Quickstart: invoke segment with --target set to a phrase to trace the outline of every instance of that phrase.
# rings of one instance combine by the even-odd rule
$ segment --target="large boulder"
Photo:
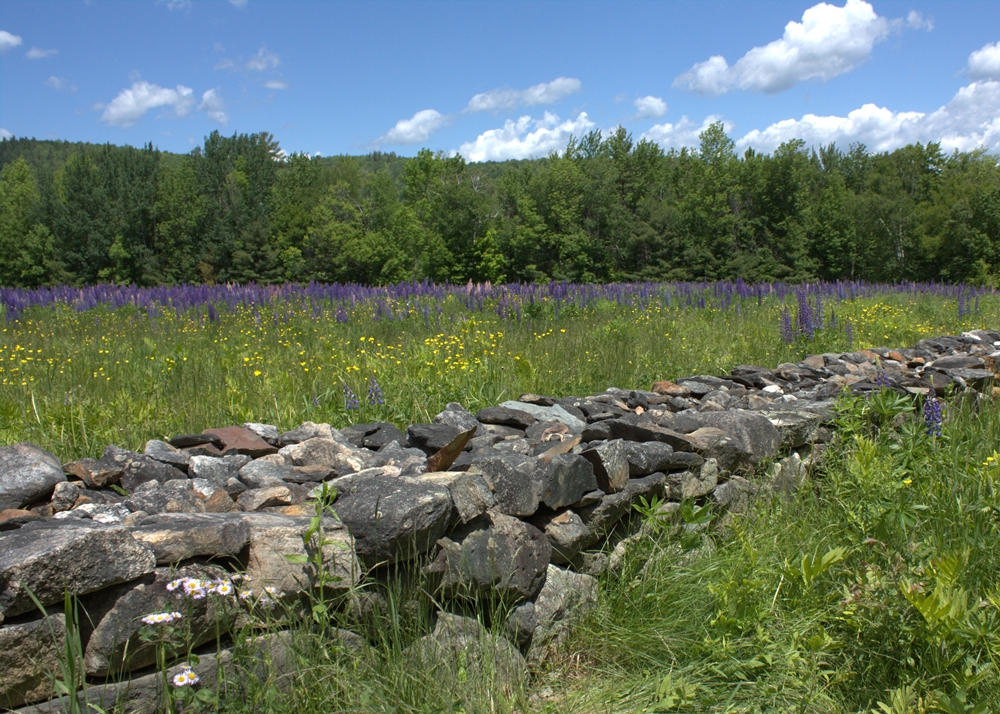
[[[62,602],[65,590],[77,595],[91,592],[113,585],[132,580],[152,571],[155,565],[155,556],[149,548],[135,540],[124,527],[105,527],[91,521],[71,520],[29,523],[16,530],[0,532],[0,620],[31,611],[35,608],[30,592],[45,606]]]
[[[716,458],[721,469],[732,470],[745,466],[751,466],[773,457],[781,445],[781,434],[768,418],[756,412],[737,411],[699,413],[694,417],[705,427],[719,429],[727,438],[721,439],[710,445],[704,454],[708,458]]]
[[[496,505],[496,501],[491,490],[482,475],[473,473],[443,471],[420,475],[420,479],[428,482],[445,486],[449,491],[454,509],[454,522],[459,523],[468,523]]]
[[[609,440],[582,452],[582,456],[592,464],[598,486],[606,493],[621,491],[626,485],[630,475],[630,466],[624,441],[619,439]]]
[[[432,564],[426,567],[427,572],[439,575],[441,592],[447,597],[499,599],[506,602],[518,602],[533,598],[541,589],[551,554],[551,546],[543,533],[536,528],[516,518],[492,511],[439,540],[440,551]]]
[[[600,483],[595,474],[595,469],[590,460],[581,455],[568,453],[542,457],[534,462],[533,479],[541,488],[540,499],[549,509],[556,509],[576,503],[586,494],[597,489]]]
[[[52,453],[26,442],[21,442],[0,448],[0,511],[10,509],[18,509],[37,501],[50,498],[56,484],[66,480],[60,461]]]
[[[453,505],[447,488],[430,480],[398,476],[386,476],[380,473],[363,473],[338,479],[332,482],[338,493],[334,509],[339,517],[350,529],[354,537],[358,556],[370,566],[386,560],[393,562],[409,559],[427,551],[446,531],[451,522]]]

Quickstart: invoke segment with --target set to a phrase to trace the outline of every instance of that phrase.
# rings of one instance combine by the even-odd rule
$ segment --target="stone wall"
[[[565,633],[565,621],[596,596],[596,579],[608,560],[600,552],[610,538],[624,534],[639,499],[695,500],[737,510],[758,493],[792,491],[830,438],[835,398],[844,388],[860,394],[884,388],[924,396],[951,391],[994,394],[1000,332],[978,331],[922,341],[912,348],[817,355],[772,369],[741,365],[725,376],[697,376],[655,383],[650,391],[612,388],[593,396],[560,398],[529,394],[473,414],[453,402],[429,424],[412,424],[404,433],[389,423],[356,424],[340,430],[308,422],[282,434],[275,426],[251,423],[147,442],[143,454],[108,445],[102,457],[63,464],[56,456],[26,442],[0,448],[0,686],[0,707],[12,708],[53,699],[50,672],[58,672],[67,630],[62,608],[65,590],[75,594],[86,613],[80,631],[86,675],[104,706],[123,698],[136,711],[155,709],[161,678],[150,673],[156,651],[140,638],[141,617],[183,609],[196,644],[215,641],[218,623],[238,625],[250,610],[294,603],[317,585],[321,562],[328,590],[347,593],[367,578],[419,567],[446,608],[471,600],[498,603],[509,613],[503,657],[517,671],[544,656]],[[435,629],[414,651],[441,654],[483,628],[476,621],[441,612]],[[335,513],[322,519],[322,544],[309,528],[325,483],[336,490]],[[233,658],[224,650],[198,664],[204,677],[210,668]],[[55,700],[28,710],[59,711]],[[337,636],[354,643],[358,636],[342,631]]]

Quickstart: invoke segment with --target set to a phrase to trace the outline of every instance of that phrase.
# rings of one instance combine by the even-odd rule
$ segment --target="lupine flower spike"
[[[368,385],[368,405],[371,406],[382,405],[385,403],[382,391],[373,373],[370,377]]]
[[[345,397],[346,409],[349,410],[359,409],[361,405],[357,396],[349,386],[346,383],[343,385]]]
[[[923,413],[925,422],[926,432],[928,436],[942,436],[942,424],[943,416],[941,403],[932,390],[928,397],[924,402]]]

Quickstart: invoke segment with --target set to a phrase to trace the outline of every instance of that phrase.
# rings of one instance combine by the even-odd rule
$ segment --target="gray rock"
[[[292,494],[288,487],[284,485],[246,490],[238,496],[237,503],[242,511],[256,511],[268,507],[287,505],[292,504]]]
[[[433,671],[441,687],[447,688],[459,697],[465,692],[478,699],[483,691],[490,691],[507,700],[523,689],[527,682],[527,668],[524,658],[514,645],[504,638],[492,636],[477,620],[441,612],[432,634],[420,638],[404,651],[404,660],[409,662],[409,667],[425,671]]]
[[[81,489],[76,483],[67,481],[62,481],[55,484],[50,503],[54,513],[70,510],[75,504],[80,495]]]
[[[449,492],[455,512],[455,521],[459,523],[468,523],[496,505],[496,501],[491,490],[482,475],[473,473],[455,472],[436,472],[438,473],[422,474],[419,479],[445,486]]]
[[[704,456],[717,458],[720,468],[728,471],[744,466],[754,465],[772,457],[776,454],[781,444],[781,436],[776,427],[765,417],[757,412],[736,412],[700,413],[696,417],[703,426],[720,429],[729,439],[729,444],[718,444],[708,449]]]
[[[655,441],[642,443],[625,441],[625,453],[629,468],[629,476],[633,478],[656,472],[664,472],[676,469],[679,461],[690,460],[701,462],[702,458],[692,452],[675,452],[670,445]]]
[[[409,559],[426,551],[444,534],[452,519],[453,506],[448,488],[428,480],[406,477],[388,478],[379,474],[359,474],[335,480],[332,484],[339,494],[334,507],[337,514],[350,529],[355,539],[358,557],[370,565],[386,560],[393,562]]]
[[[674,451],[693,451],[693,446],[690,441],[685,435],[668,428],[662,427],[650,421],[644,421],[633,416],[632,418],[626,417],[602,421],[587,428],[583,433],[583,439],[591,441],[596,440],[622,439],[634,442],[650,442],[654,441],[664,443],[672,447]]]
[[[552,547],[551,562],[559,564],[572,562],[583,549],[593,542],[591,530],[574,511],[567,509],[555,514],[548,514],[544,516],[537,516],[533,523],[544,532]]]
[[[587,459],[592,464],[598,487],[607,493],[612,493],[622,490],[627,483],[630,473],[630,467],[627,457],[625,442],[620,439],[614,439],[582,452],[581,456]]]
[[[458,598],[496,598],[511,603],[533,598],[540,591],[545,579],[545,572],[551,556],[551,546],[543,533],[536,528],[518,519],[492,510],[479,519],[459,528],[447,537],[439,540],[440,551],[432,564],[426,567],[426,571],[440,576],[440,588],[445,597]]]
[[[7,618],[31,611],[36,607],[28,593],[29,589],[46,606],[63,601],[64,588],[75,594],[84,594],[122,582],[132,580],[152,570],[156,560],[151,550],[133,539],[124,527],[105,527],[86,521],[69,520],[62,522],[39,522],[27,524],[16,530],[0,532],[0,617]]]
[[[242,424],[242,428],[246,429],[272,445],[277,445],[279,440],[279,432],[276,426],[267,424],[249,422]]]
[[[159,482],[147,482],[124,501],[124,505],[132,512],[144,511],[150,514],[171,513],[204,513],[206,509],[204,499],[196,493],[186,478],[175,485],[160,484]]]
[[[733,476],[727,481],[717,486],[712,493],[712,498],[719,507],[738,513],[745,512],[757,490],[755,486],[744,478],[737,476]]]
[[[775,463],[768,475],[772,491],[789,499],[801,486],[807,477],[807,469],[798,453],[792,453],[791,455]]]
[[[371,450],[377,451],[391,443],[404,447],[406,443],[406,437],[395,425],[388,423],[377,423],[378,428],[372,433],[364,437],[362,441],[362,446]]]
[[[236,589],[228,596],[210,595],[197,599],[180,595],[181,589],[171,592],[165,588],[169,583],[181,578],[190,578],[209,582],[214,585],[216,581],[228,582],[228,573],[219,566],[193,565],[178,569],[160,568],[139,580],[113,589],[114,597],[103,601],[111,604],[102,612],[92,606],[88,613],[97,625],[87,642],[84,657],[84,667],[88,676],[104,676],[140,669],[156,663],[155,643],[143,642],[139,634],[144,625],[140,618],[154,613],[178,611],[182,613],[183,623],[177,623],[192,635],[192,648],[215,638],[217,626],[220,633],[226,633],[238,610]]]
[[[598,588],[597,580],[591,576],[566,570],[549,564],[545,584],[535,601],[535,613],[536,625],[527,657],[528,661],[534,664],[540,663],[557,651],[580,618],[596,603]]]
[[[64,471],[82,480],[87,487],[94,489],[103,488],[118,483],[123,471],[121,465],[101,459],[84,458],[80,460],[62,465]]]
[[[219,557],[238,554],[249,541],[250,533],[246,518],[239,514],[206,513],[202,514],[170,513],[148,516],[129,529],[133,538],[151,550],[155,556],[157,565],[170,565],[195,556]]]
[[[246,573],[254,579],[255,585],[273,587],[285,594],[299,593],[316,586],[319,574],[315,571],[314,556],[319,543],[315,536],[308,549],[302,540],[311,524],[311,517],[286,516],[270,513],[244,513],[243,517],[250,532]],[[333,589],[347,589],[356,585],[360,576],[360,568],[351,535],[340,522],[332,518],[324,518],[322,522],[324,544],[322,548],[323,564],[327,579],[327,587]],[[305,563],[292,563],[285,555],[304,556],[309,560]]]
[[[52,453],[26,442],[19,442],[9,446],[0,447],[0,511],[10,509],[19,509],[32,503],[50,497],[56,484],[66,480],[61,463]]]
[[[582,455],[569,453],[539,458],[534,463],[533,480],[541,486],[540,500],[550,509],[557,509],[579,502],[586,493],[593,491],[599,487],[599,482],[595,476],[595,469],[590,461]]]
[[[336,440],[316,437],[281,449],[279,453],[295,466],[322,466],[339,476],[357,472],[380,465],[384,462],[377,454],[367,449],[355,447],[345,440],[341,442]]]
[[[630,479],[624,490],[616,493],[605,495],[599,504],[578,509],[578,514],[591,533],[589,540],[584,547],[588,547],[602,539],[618,521],[630,513],[634,504],[639,502],[639,497],[644,497],[648,501],[654,496],[661,498],[666,494],[666,476],[662,473],[655,473],[642,477]]]
[[[190,478],[202,478],[225,488],[230,479],[237,477],[242,468],[253,461],[248,455],[234,454],[223,457],[205,456],[190,456],[188,471]]]
[[[459,403],[453,402],[447,404],[445,410],[434,417],[433,422],[436,424],[442,424],[453,427],[459,432],[463,432],[480,426],[477,419]]]
[[[539,507],[541,485],[534,474],[536,460],[522,455],[514,454],[498,454],[477,461],[469,469],[469,473],[478,473],[482,475],[493,492],[499,510],[509,515],[520,517],[532,516]]]
[[[452,442],[460,432],[457,428],[445,423],[435,423],[431,424],[415,424],[407,427],[407,442],[409,447],[420,449],[429,456],[437,452]]]
[[[173,466],[187,473],[190,459],[190,455],[166,442],[154,439],[146,442],[143,453],[147,456],[156,460]]]
[[[331,439],[343,443],[349,443],[346,438],[328,424],[318,424],[308,421],[303,423],[297,428],[281,434],[278,439],[279,445],[284,446],[298,444],[313,438],[320,438]]]
[[[179,469],[151,458],[145,455],[123,449],[110,444],[105,450],[101,460],[110,467],[123,469],[118,482],[128,493],[132,494],[144,483],[151,481],[162,483],[177,479],[186,479],[187,475]]]
[[[566,409],[559,405],[543,406],[516,401],[507,401],[500,403],[500,407],[527,412],[540,421],[546,421],[555,420],[563,423],[575,434],[582,432],[586,425],[585,421],[569,413]]]
[[[487,407],[479,411],[476,415],[476,420],[484,424],[502,425],[522,430],[526,429],[536,422],[536,417],[526,411],[519,409],[515,409],[503,406],[496,407]]]
[[[794,449],[813,442],[817,439],[821,425],[832,422],[834,416],[832,404],[825,402],[817,404],[803,404],[794,406],[770,405],[766,408],[756,411],[769,420],[772,425],[779,431],[782,449]]]
[[[715,459],[707,459],[697,471],[690,471],[674,474],[669,474],[667,478],[667,499],[673,501],[681,501],[689,499],[696,499],[711,493],[718,483],[718,467]]]
[[[505,623],[505,631],[508,639],[519,647],[523,647],[529,643],[536,627],[535,606],[533,601],[526,601],[512,610]]]
[[[65,654],[65,616],[60,613],[16,624],[0,627],[0,650],[3,654],[4,663],[0,670],[0,708],[5,710],[45,700],[55,696],[51,674],[60,671],[60,660]]]

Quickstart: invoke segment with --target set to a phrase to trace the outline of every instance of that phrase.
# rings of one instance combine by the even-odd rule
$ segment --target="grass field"
[[[927,436],[912,404],[886,393],[842,401],[837,442],[794,499],[760,501],[750,513],[701,532],[656,528],[630,552],[618,573],[602,576],[600,601],[585,623],[525,688],[500,697],[487,678],[468,677],[451,686],[403,658],[403,647],[427,626],[424,610],[401,605],[420,596],[414,585],[388,588],[389,604],[360,624],[344,613],[333,623],[361,631],[373,645],[361,658],[331,650],[308,621],[295,633],[302,660],[296,685],[282,691],[263,678],[246,697],[221,701],[229,712],[658,712],[1000,712],[1000,520],[1000,419],[996,402],[948,402],[942,437]],[[27,308],[0,328],[0,443],[31,440],[67,459],[99,455],[108,442],[139,449],[146,439],[246,421],[271,422],[286,430],[307,419],[338,425],[380,419],[405,425],[428,420],[450,400],[473,410],[525,392],[580,396],[613,386],[646,388],[656,379],[725,371],[742,362],[772,366],[813,353],[882,345],[902,348],[924,337],[1000,326],[1000,298],[989,292],[973,300],[936,289],[874,289],[844,300],[818,289],[807,297],[812,310],[822,295],[824,320],[812,338],[782,339],[782,314],[786,309],[801,323],[795,291],[726,299],[707,285],[686,299],[599,299],[582,304],[544,296],[505,319],[492,296],[475,305],[457,291],[390,319],[379,302],[308,304],[298,297],[262,305],[179,311],[100,307],[79,312],[67,305]],[[385,405],[367,405],[367,389],[373,376],[384,394]],[[345,385],[358,396],[361,408],[346,410]]]

